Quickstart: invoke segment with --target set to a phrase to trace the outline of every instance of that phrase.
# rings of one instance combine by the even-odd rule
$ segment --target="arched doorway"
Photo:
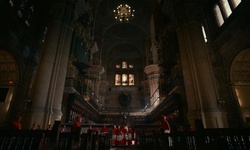
[[[233,61],[230,72],[230,76],[231,84],[236,101],[237,100],[240,113],[243,120],[243,122],[245,126],[249,126],[250,124],[250,48],[245,50],[244,50],[237,55]]]
[[[9,110],[13,96],[15,89],[18,80],[19,72],[18,66],[16,61],[12,55],[6,51],[0,49],[0,123],[2,124],[6,121],[6,117],[9,111]]]

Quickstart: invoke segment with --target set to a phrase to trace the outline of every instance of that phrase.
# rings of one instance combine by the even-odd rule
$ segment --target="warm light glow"
[[[239,104],[242,108],[242,101],[240,95],[240,93],[236,87],[235,89],[236,95],[238,99]]]
[[[115,17],[116,20],[121,21],[128,21],[132,19],[133,19],[135,10],[131,10],[131,7],[129,5],[125,4],[121,4],[114,10],[113,10]]]

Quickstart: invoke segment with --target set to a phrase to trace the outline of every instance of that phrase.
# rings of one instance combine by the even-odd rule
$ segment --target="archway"
[[[243,123],[247,126],[249,126],[250,124],[250,98],[249,100],[250,94],[250,48],[245,50],[244,50],[237,55],[233,61],[230,72],[230,76],[231,84],[236,101],[237,100],[240,113],[243,120]]]
[[[5,120],[8,113],[9,109],[15,89],[18,79],[19,74],[18,67],[17,63],[13,56],[9,53],[5,51],[0,49],[0,122],[1,124],[5,122],[7,120]]]

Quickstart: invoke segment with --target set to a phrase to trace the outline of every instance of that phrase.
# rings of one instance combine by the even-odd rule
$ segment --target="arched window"
[[[127,68],[127,62],[125,61],[122,62],[122,67],[123,69]]]
[[[234,10],[241,2],[241,0],[231,0],[231,2],[233,6]]]
[[[118,72],[120,73],[115,74],[115,86],[133,86],[134,84],[134,74],[132,74],[130,73],[134,70],[132,70],[134,66],[133,64],[129,64],[125,61],[123,61],[119,64],[116,64],[115,67],[117,71]]]
[[[228,2],[228,0],[220,0],[220,2],[223,13],[225,17],[226,18],[227,18],[231,15],[232,11]]]
[[[128,78],[127,74],[122,74],[122,85],[124,86],[128,85]]]
[[[116,86],[120,86],[121,84],[121,75],[117,74],[115,76],[115,84]]]
[[[220,9],[218,4],[216,4],[214,8],[214,11],[216,19],[218,25],[221,26],[224,22],[224,20]]]
[[[134,85],[134,75],[133,74],[129,74],[129,85]]]

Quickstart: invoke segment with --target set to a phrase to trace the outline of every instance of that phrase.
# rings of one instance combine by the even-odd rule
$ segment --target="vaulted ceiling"
[[[144,59],[145,55],[146,47],[146,41],[149,36],[150,38],[150,31],[151,9],[150,0],[142,0],[144,1],[138,0],[99,0],[97,4],[96,11],[94,15],[95,20],[94,23],[94,36],[102,56],[102,63],[111,63],[116,61],[125,57],[129,59]],[[113,11],[118,6],[124,3],[128,4],[131,8],[135,10],[134,16],[133,20],[122,22],[115,20]]]

